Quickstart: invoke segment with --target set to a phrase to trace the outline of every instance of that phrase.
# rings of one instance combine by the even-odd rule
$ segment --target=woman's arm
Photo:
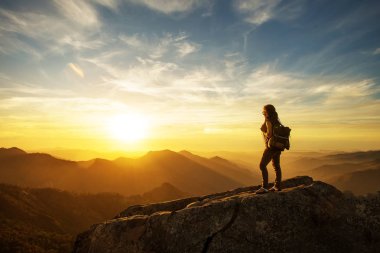
[[[267,130],[265,134],[268,139],[272,137],[272,125],[270,121],[268,119],[266,122]]]

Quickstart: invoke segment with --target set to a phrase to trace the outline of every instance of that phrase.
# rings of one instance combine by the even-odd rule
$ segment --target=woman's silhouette
[[[260,169],[262,173],[262,187],[255,192],[258,193],[265,193],[269,191],[281,191],[281,179],[282,175],[281,171],[280,162],[281,149],[274,148],[268,146],[269,139],[273,136],[273,126],[281,124],[278,115],[274,106],[270,104],[264,106],[263,110],[263,114],[265,118],[265,121],[261,127],[261,131],[262,131],[265,143],[265,148],[260,164]],[[274,184],[272,188],[268,190],[268,176],[267,165],[271,160],[276,174],[276,178]]]

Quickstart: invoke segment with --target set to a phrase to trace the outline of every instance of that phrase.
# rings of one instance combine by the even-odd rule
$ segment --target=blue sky
[[[241,146],[245,136],[262,121],[261,107],[270,102],[276,106],[283,121],[299,129],[300,136],[309,141],[300,142],[299,148],[312,148],[307,144],[317,138],[307,130],[325,128],[319,148],[340,148],[347,145],[351,148],[377,147],[380,140],[376,130],[379,126],[380,28],[377,21],[380,14],[380,1],[373,1],[239,0],[231,1],[175,0],[171,1],[121,0],[66,1],[60,0],[0,1],[0,116],[3,122],[1,139],[7,143],[33,135],[43,128],[47,137],[59,133],[75,140],[79,135],[94,138],[90,133],[102,134],[95,124],[110,115],[117,115],[129,112],[147,117],[152,123],[156,137],[172,135],[192,138],[201,134],[241,136]],[[331,146],[328,141],[334,134],[340,137],[338,146]],[[367,132],[364,143],[359,128]],[[250,141],[258,139],[257,135],[251,135]],[[347,136],[353,134],[353,140],[346,140]],[[352,129],[346,132],[347,123]],[[343,128],[346,137],[340,136]]]

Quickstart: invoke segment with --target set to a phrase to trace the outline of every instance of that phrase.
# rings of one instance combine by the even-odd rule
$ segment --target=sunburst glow
[[[107,122],[107,130],[110,136],[115,139],[120,141],[131,142],[135,142],[143,139],[147,137],[148,135],[149,122],[148,122],[147,118],[141,115],[133,114],[125,114],[121,115],[117,115],[110,118]]]

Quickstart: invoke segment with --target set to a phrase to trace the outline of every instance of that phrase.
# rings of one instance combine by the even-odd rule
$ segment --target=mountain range
[[[259,182],[259,176],[251,171],[219,157],[207,158],[200,157],[184,151],[178,153],[168,150],[152,151],[141,157],[136,159],[125,158],[121,157],[112,161],[98,158],[86,161],[72,161],[60,159],[47,154],[39,153],[27,153],[19,148],[2,149],[0,151],[0,182],[25,187],[47,187],[83,193],[116,192],[126,196],[146,192],[167,182],[190,194],[198,195],[227,190]]]
[[[285,177],[293,177],[299,175],[307,175],[312,177],[316,180],[320,180],[333,185],[344,191],[350,191],[356,194],[365,194],[380,191],[380,185],[378,182],[380,178],[380,151],[360,151],[362,152],[341,153],[320,155],[316,156],[303,156],[293,157],[288,163],[283,163],[284,173]]]
[[[146,192],[160,186],[164,183],[169,183],[180,190],[191,195],[200,195],[223,191],[244,186],[259,184],[261,180],[260,170],[252,165],[258,163],[259,156],[253,156],[258,160],[237,161],[217,156],[208,158],[186,151],[175,152],[169,150],[151,151],[139,158],[128,158],[122,157],[112,160],[97,158],[85,161],[73,161],[62,159],[43,153],[28,153],[18,148],[0,148],[0,183],[36,188],[47,187],[82,193],[114,192],[127,196]],[[352,192],[356,194],[364,194],[380,190],[376,179],[380,173],[380,151],[361,151],[348,153],[340,152],[330,153],[284,152],[281,161],[284,179],[300,175],[308,175],[314,178],[337,186],[340,190]],[[270,181],[274,179],[273,170],[269,164]]]

